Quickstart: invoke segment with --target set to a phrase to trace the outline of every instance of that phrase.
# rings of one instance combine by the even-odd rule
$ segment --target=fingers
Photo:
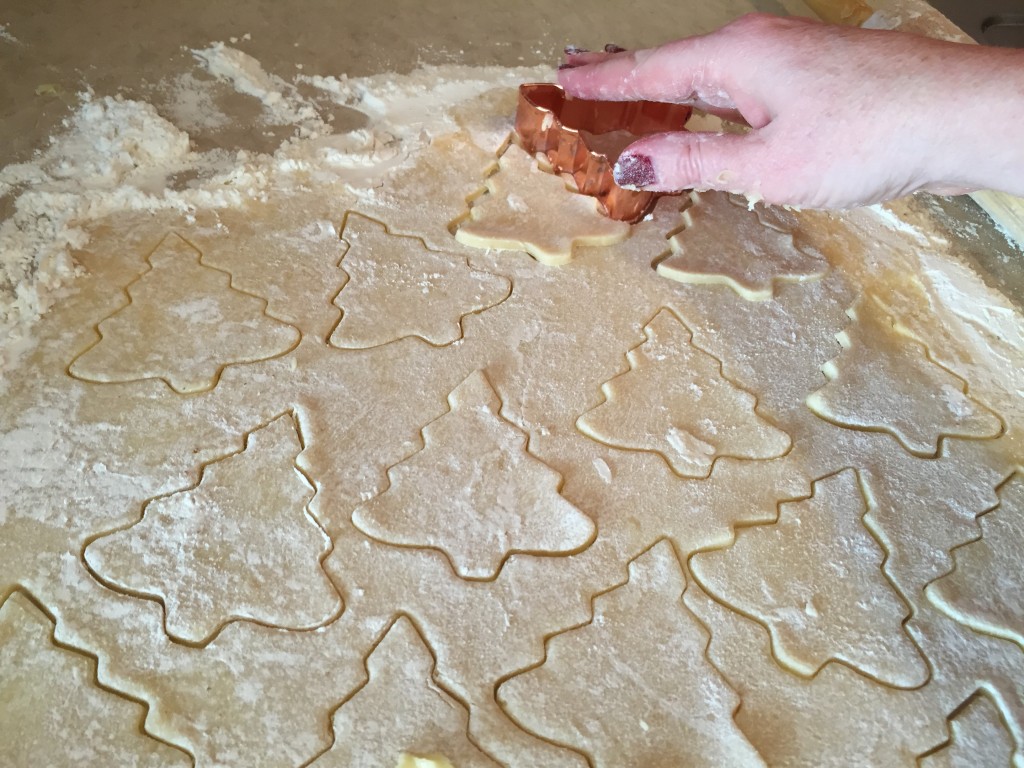
[[[712,189],[761,196],[765,167],[763,143],[755,132],[745,135],[685,132],[659,134],[644,138],[627,147],[616,162],[614,173],[616,183],[623,187],[656,191],[677,191],[687,189]]]
[[[683,103],[689,103],[701,98],[707,69],[699,38],[688,38],[659,48],[607,53],[594,53],[575,50],[566,56],[566,67],[559,70],[559,82],[569,94],[577,98],[626,101],[639,99]]]
[[[571,45],[564,48],[565,62],[560,68],[567,69],[602,61],[613,55],[627,52],[627,49],[612,43],[608,43],[604,47],[602,51],[592,51]]]

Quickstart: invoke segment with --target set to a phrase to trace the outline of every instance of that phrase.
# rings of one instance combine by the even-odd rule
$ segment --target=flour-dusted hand
[[[616,181],[624,186],[654,190],[715,189],[740,193],[772,203],[815,208],[844,208],[887,200],[921,189],[948,194],[986,187],[1024,195],[1024,52],[939,41],[911,34],[827,25],[808,20],[756,14],[745,16],[712,33],[676,41],[654,49],[626,51],[611,46],[600,54],[569,48],[558,77],[568,93],[576,97],[619,101],[644,99],[689,104],[752,127],[747,134],[686,132],[645,137],[626,148],[615,166]]]

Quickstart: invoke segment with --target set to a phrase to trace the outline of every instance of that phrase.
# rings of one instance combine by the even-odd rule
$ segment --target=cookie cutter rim
[[[612,161],[604,154],[591,150],[581,132],[585,131],[596,135],[624,129],[637,136],[672,131],[682,131],[693,110],[685,105],[647,101],[618,102],[577,99],[567,96],[561,86],[551,83],[524,83],[520,87],[514,128],[522,147],[532,155],[544,154],[554,173],[571,175],[579,192],[596,198],[607,216],[634,224],[650,212],[658,198],[667,193],[631,190],[620,187],[614,182]]]

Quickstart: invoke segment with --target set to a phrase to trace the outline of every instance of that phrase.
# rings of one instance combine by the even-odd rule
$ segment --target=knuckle
[[[699,137],[695,137],[691,140],[681,143],[673,154],[674,162],[674,174],[679,181],[690,186],[712,186],[712,180],[707,177],[713,175],[709,166],[710,153],[708,149],[708,144]]]

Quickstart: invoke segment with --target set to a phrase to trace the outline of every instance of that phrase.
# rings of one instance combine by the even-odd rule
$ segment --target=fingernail
[[[574,45],[567,45],[564,49],[565,55],[574,55],[591,52],[589,50],[584,48],[578,47]]]
[[[580,64],[565,63],[558,65],[558,71],[570,70],[580,66]]]
[[[609,54],[620,53],[628,50],[613,43],[609,43],[604,46],[604,52]]]
[[[643,154],[623,154],[618,159],[613,170],[613,176],[616,183],[623,188],[635,189],[647,186],[656,182],[656,176],[651,158]]]

